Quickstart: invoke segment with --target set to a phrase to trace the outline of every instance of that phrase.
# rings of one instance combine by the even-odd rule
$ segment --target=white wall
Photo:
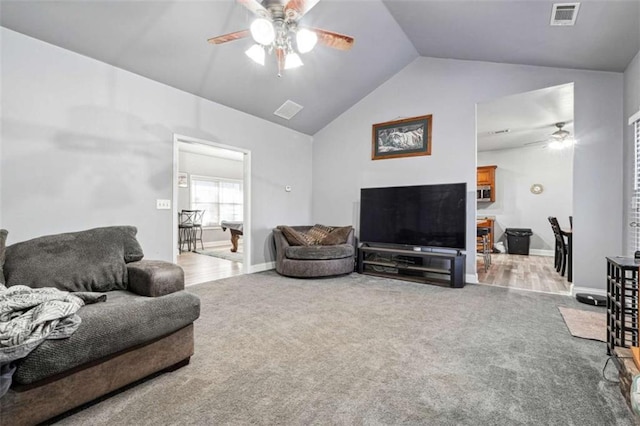
[[[574,285],[583,287],[604,288],[605,256],[621,254],[622,195],[620,189],[622,185],[622,74],[430,58],[420,57],[315,135],[313,147],[313,221],[320,223],[357,223],[359,192],[361,187],[464,182],[468,185],[468,202],[467,247],[474,247],[476,207],[475,198],[476,176],[476,104],[505,96],[562,84],[575,82],[575,133],[579,143],[575,150],[573,186],[574,190]],[[371,124],[425,114],[433,114],[433,147],[431,156],[371,161]],[[467,273],[475,273],[474,255],[467,258]]]
[[[631,195],[633,188],[633,173],[635,152],[634,151],[634,145],[633,126],[628,126],[628,119],[637,112],[640,111],[640,50],[624,72],[624,115],[623,119],[624,137],[624,156],[625,160],[624,165],[624,223],[623,221],[624,247],[628,255],[633,254],[627,239],[629,216],[629,211],[631,204]]]
[[[310,223],[312,137],[206,100],[106,64],[5,29],[1,27],[2,83],[2,156],[0,164],[2,227],[9,230],[9,244],[42,235],[116,224],[134,224],[147,258],[172,260],[172,210],[155,210],[156,199],[172,199],[173,137],[175,133],[248,149],[252,151],[252,266],[275,259],[269,237],[273,226],[283,223]],[[285,185],[293,185],[293,192],[284,192]]]
[[[554,150],[539,146],[534,146],[505,150],[478,152],[477,158],[478,166],[497,165],[496,174],[496,201],[492,203],[478,203],[477,217],[495,216],[494,240],[499,241],[507,238],[503,233],[506,228],[531,228],[533,232],[530,246],[530,250],[544,250],[553,252],[555,241],[548,219],[549,216],[557,216],[562,228],[569,228],[569,217],[572,213],[573,149]],[[542,184],[545,190],[539,195],[531,193],[530,188],[534,183]]]
[[[195,175],[219,178],[243,180],[243,162],[235,160],[195,153],[183,151],[179,149],[179,159],[178,168],[179,172],[187,173],[188,177],[189,187],[178,187],[178,211],[191,208],[191,199],[190,195],[191,187],[190,183],[191,175]],[[223,241],[230,243],[230,232],[218,228],[204,228],[202,238],[204,243]]]

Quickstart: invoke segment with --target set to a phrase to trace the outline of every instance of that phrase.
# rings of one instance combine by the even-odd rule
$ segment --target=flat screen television
[[[360,221],[360,241],[364,243],[379,243],[383,244],[446,248],[461,250],[466,249],[466,183],[376,188],[361,188]]]

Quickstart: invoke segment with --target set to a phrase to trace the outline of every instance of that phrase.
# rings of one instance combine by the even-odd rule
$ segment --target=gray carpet
[[[228,260],[242,263],[244,259],[243,258],[243,252],[231,252],[228,248],[217,248],[213,249],[197,250],[196,253],[209,256]]]
[[[600,373],[607,358],[605,343],[574,338],[569,334],[557,306],[578,307],[573,298],[475,285],[454,289],[383,279],[355,274],[341,278],[306,280],[284,278],[272,271],[197,285],[188,289],[202,297],[202,317],[196,322],[196,352],[190,365],[171,373],[160,375],[62,420],[60,424],[129,424],[152,425],[177,424],[209,425],[232,424],[365,424],[498,425],[632,425],[631,415],[616,384],[605,382]],[[608,377],[617,378],[615,367],[608,368]]]

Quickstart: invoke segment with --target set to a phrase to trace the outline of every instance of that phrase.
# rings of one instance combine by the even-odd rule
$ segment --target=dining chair
[[[566,271],[567,265],[568,250],[566,241],[561,231],[557,218],[550,216],[548,219],[551,225],[554,234],[555,240],[555,252],[554,256],[555,262],[555,267],[557,272],[560,272],[561,276],[564,276]]]
[[[195,211],[191,210],[183,210],[178,213],[179,241],[178,239],[179,247],[179,253],[182,253],[183,245],[186,244],[187,246],[187,251],[191,251],[192,243],[195,247],[195,241],[193,233],[194,229],[194,225]]]
[[[477,227],[477,252],[482,254],[483,261],[485,272],[488,271],[491,264],[491,251],[489,242],[489,238],[490,228],[486,227]]]
[[[196,249],[197,245],[197,241],[201,241],[201,249],[204,250],[203,239],[203,228],[202,226],[205,210],[194,210],[193,236],[194,250]]]

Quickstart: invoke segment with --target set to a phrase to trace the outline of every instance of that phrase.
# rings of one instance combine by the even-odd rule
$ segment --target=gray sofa
[[[276,250],[276,271],[280,274],[285,276],[302,278],[331,276],[352,273],[354,269],[356,252],[354,230],[350,230],[345,243],[332,245],[291,245],[280,228],[274,228],[273,233]],[[313,226],[291,226],[297,232],[307,233]]]
[[[14,285],[26,285],[33,288],[53,286],[61,290],[100,292],[106,294],[106,301],[83,306],[76,312],[83,322],[69,338],[44,341],[25,358],[17,361],[11,389],[0,400],[0,424],[33,424],[44,421],[155,373],[187,364],[193,352],[193,323],[200,315],[199,297],[184,291],[184,271],[177,265],[163,261],[142,260],[142,251],[135,237],[136,228],[123,226],[94,229],[80,232],[43,237],[6,247],[3,277],[9,289]]]

